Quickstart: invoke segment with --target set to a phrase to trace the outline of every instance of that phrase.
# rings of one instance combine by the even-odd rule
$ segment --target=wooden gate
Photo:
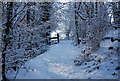
[[[57,32],[57,37],[51,37],[50,40],[55,39],[57,39],[57,43],[61,42],[59,40],[59,34]],[[51,45],[51,42],[50,43]]]

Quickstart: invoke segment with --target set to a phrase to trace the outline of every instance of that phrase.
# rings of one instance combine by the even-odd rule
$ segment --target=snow
[[[111,37],[118,38],[118,30],[115,30],[113,29],[111,30],[107,33],[106,33],[105,37]]]
[[[108,47],[113,46],[114,47],[118,47],[118,43],[120,43],[118,41],[112,42],[110,41],[112,40],[106,40],[101,42],[100,47]]]
[[[90,78],[95,79],[118,79],[118,73],[119,67],[118,62],[118,56],[117,52],[119,43],[118,34],[119,26],[112,23],[118,23],[118,19],[116,14],[111,13],[115,8],[117,3],[113,4],[106,3],[100,3],[98,4],[82,2],[83,3],[73,3],[63,0],[57,0],[60,2],[56,3],[52,2],[53,3],[22,3],[10,4],[4,3],[2,11],[3,17],[2,30],[6,32],[2,32],[3,38],[3,49],[3,53],[5,54],[5,58],[2,59],[5,61],[6,68],[4,69],[7,70],[1,74],[6,73],[7,78],[26,79],[86,79]],[[50,33],[52,37],[56,37],[57,32],[59,35],[60,42],[58,45],[56,40],[50,40]],[[101,39],[100,48],[96,50],[95,47],[99,47],[98,43],[99,43]],[[82,39],[81,44],[78,44],[78,39]],[[60,40],[63,39],[69,38],[74,41],[68,40]],[[113,24],[114,28],[110,26]],[[83,41],[87,39],[89,41]],[[106,34],[104,38],[102,37]],[[51,45],[48,44],[51,42]],[[90,45],[94,44],[95,46]],[[10,25],[6,25],[10,23]],[[17,69],[17,71],[13,70]],[[5,31],[10,30],[7,32]],[[85,1],[87,0],[82,0]],[[111,21],[111,25],[110,24]]]
[[[2,73],[0,73],[0,81],[2,80]]]
[[[71,44],[73,42],[69,40],[63,40],[58,44],[52,45],[48,51],[41,55],[40,55],[37,57],[26,62],[19,71],[17,75],[16,79],[86,79],[90,78],[95,79],[117,79],[117,76],[112,76],[113,71],[114,72],[117,73],[117,71],[113,69],[116,67],[117,67],[117,59],[116,55],[112,55],[110,58],[110,55],[108,54],[99,54],[100,52],[98,51],[105,50],[101,53],[104,53],[106,52],[106,50],[102,48],[97,51],[93,56],[97,55],[99,56],[95,59],[103,59],[103,63],[102,61],[99,65],[93,65],[95,62],[95,60],[90,62],[86,62],[84,63],[80,66],[75,66],[74,62],[72,61],[81,55],[81,49],[76,46],[76,47]],[[13,72],[8,72],[7,74],[9,78],[13,78],[15,75],[15,73]],[[93,69],[98,66],[99,66],[100,69]],[[84,45],[81,44],[81,47],[84,47]],[[114,62],[114,64],[109,63],[111,62]],[[87,65],[84,64],[87,63]],[[91,71],[91,72],[88,71],[92,70]],[[107,56],[108,55],[109,55],[109,57]],[[109,72],[108,70],[109,67]],[[106,75],[108,76],[103,76]]]
[[[70,42],[72,41],[62,41],[61,43],[51,46],[51,48],[45,53],[29,61],[25,64],[25,67],[29,67],[33,69],[34,71],[35,72],[31,71],[30,71],[24,74],[27,76],[23,76],[24,73],[22,68],[17,76],[17,78],[37,78],[41,79],[48,78],[46,79],[53,78],[64,78],[68,76],[70,72],[72,72],[74,70],[72,64],[73,66],[72,62],[73,63],[72,61],[75,57],[79,55],[80,50],[76,47],[73,47]]]

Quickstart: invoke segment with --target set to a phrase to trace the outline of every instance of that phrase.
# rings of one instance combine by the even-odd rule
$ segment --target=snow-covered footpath
[[[16,79],[86,79],[90,78],[99,79],[117,79],[117,76],[115,76],[111,75],[115,72],[117,73],[117,70],[114,70],[117,65],[117,63],[113,63],[116,62],[117,62],[117,58],[114,54],[114,56],[112,56],[113,60],[110,58],[104,62],[102,62],[98,69],[96,69],[88,73],[87,70],[88,70],[94,67],[94,66],[91,65],[95,62],[91,61],[92,62],[87,62],[86,61],[87,65],[82,64],[81,66],[75,66],[74,62],[72,61],[77,58],[76,57],[80,56],[81,52],[80,48],[76,47],[71,44],[72,41],[68,40],[64,40],[66,41],[62,41],[58,44],[52,45],[48,51],[41,55],[33,59],[28,61],[19,71],[16,77]],[[15,76],[14,72],[8,72],[9,78],[13,78]],[[113,62],[112,64],[110,63],[112,60]],[[80,47],[82,47],[81,45]],[[104,76],[105,75],[107,76]]]
[[[77,47],[72,46],[71,41],[62,41],[61,43],[53,45],[54,46],[51,46],[49,50],[45,53],[27,62],[24,67],[27,67],[24,69],[20,69],[19,74],[18,72],[17,78],[22,79],[44,79],[59,78],[73,78],[77,77],[77,74],[75,74],[75,68],[73,63],[73,59],[74,59],[79,55],[80,51]]]

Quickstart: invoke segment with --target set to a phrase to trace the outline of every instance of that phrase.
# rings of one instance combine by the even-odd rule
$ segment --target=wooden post
[[[59,44],[59,34],[57,32],[57,38]]]

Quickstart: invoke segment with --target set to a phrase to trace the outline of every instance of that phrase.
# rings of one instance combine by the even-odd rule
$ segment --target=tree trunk
[[[9,20],[12,18],[12,12],[13,2],[7,2],[7,15],[6,13],[7,17],[6,27],[4,31],[3,31],[5,35],[4,34],[3,39],[4,45],[2,51],[2,76],[3,80],[6,80],[6,74],[5,76],[6,70],[5,64],[6,62],[5,63],[6,59],[6,53],[5,53],[7,50],[7,48],[10,43],[10,37],[9,39],[10,32],[12,28],[12,21]]]
[[[78,31],[78,20],[77,13],[76,8],[77,10],[76,1],[75,3],[75,24],[76,28],[75,26],[76,30],[77,42],[77,44],[80,44]]]

